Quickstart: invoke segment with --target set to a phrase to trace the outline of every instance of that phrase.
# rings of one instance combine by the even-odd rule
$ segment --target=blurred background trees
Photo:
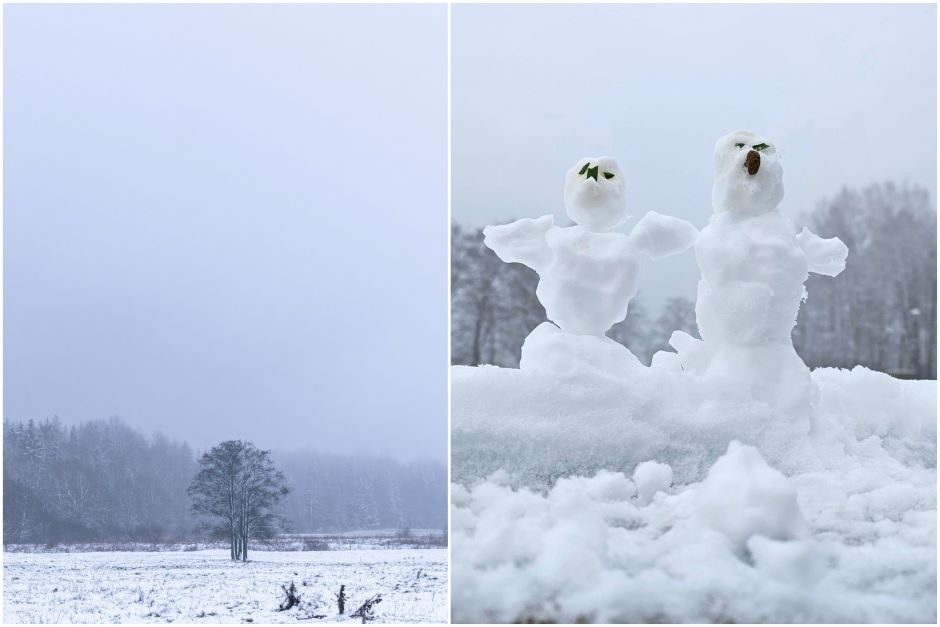
[[[898,376],[936,379],[936,210],[926,189],[884,182],[858,190],[845,189],[797,220],[824,237],[839,236],[851,249],[846,270],[836,278],[811,275],[807,283],[808,300],[802,305],[793,338],[797,351],[810,367],[850,367],[861,365]],[[455,223],[452,229],[452,363],[463,365],[492,364],[507,367],[518,367],[522,342],[531,330],[545,319],[545,312],[535,296],[538,275],[520,264],[504,264],[483,244],[482,229],[466,229]],[[643,300],[642,291],[632,302],[626,319],[609,330],[608,336],[626,346],[646,364],[658,350],[669,350],[668,339],[674,330],[683,330],[697,337],[693,299],[677,296],[669,299],[657,314],[649,312]]]
[[[922,188],[887,183],[872,185],[860,190],[844,188],[833,199],[822,202],[804,221],[822,237],[839,236],[850,249],[846,270],[834,279],[812,275],[807,283],[808,299],[802,306],[793,338],[798,352],[809,366],[834,366],[846,368],[858,365],[906,377],[936,380],[937,214],[928,192]]]
[[[3,421],[3,543],[142,542],[167,542],[208,538],[212,535],[198,529],[187,490],[198,471],[197,455],[187,443],[171,441],[158,433],[149,438],[117,418],[66,426],[57,417],[38,421]],[[270,456],[291,489],[276,510],[289,530],[296,533],[388,529],[446,529],[447,513],[447,469],[443,462],[400,462],[393,459],[365,457],[353,451],[348,454],[325,454],[307,450],[290,452],[275,451]]]
[[[194,455],[187,445],[170,441],[158,434],[148,439],[116,418],[66,427],[56,418],[22,422],[4,421],[3,446],[4,542],[57,542],[128,539],[156,541],[164,537],[182,537],[193,531],[186,489],[195,471]]]

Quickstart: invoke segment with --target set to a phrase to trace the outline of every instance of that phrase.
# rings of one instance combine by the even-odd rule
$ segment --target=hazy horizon
[[[216,5],[10,5],[4,7],[5,55],[4,416],[18,421],[56,416],[69,423],[118,416],[131,426],[205,447],[224,439],[249,439],[262,447],[315,446],[328,451],[374,451],[398,459],[447,458],[446,8],[442,6]]]

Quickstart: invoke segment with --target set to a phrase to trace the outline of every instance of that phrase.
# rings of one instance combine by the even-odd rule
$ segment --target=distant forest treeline
[[[892,374],[936,380],[937,212],[926,189],[888,183],[872,185],[860,191],[845,189],[804,217],[802,222],[823,237],[839,236],[850,249],[846,270],[836,278],[811,275],[807,282],[808,300],[802,305],[793,335],[795,349],[810,367],[850,367],[861,365]],[[522,343],[529,332],[546,319],[544,309],[536,297],[537,273],[518,263],[505,264],[483,244],[482,229],[466,229],[455,223],[452,230],[452,363],[462,365],[492,364],[507,367],[518,367]],[[673,331],[682,330],[698,337],[693,300],[680,297],[669,299],[659,315],[651,318],[640,296],[631,301],[627,317],[606,334],[626,346],[647,365],[658,350],[672,350],[667,343]]]
[[[187,491],[196,471],[196,454],[187,444],[172,441],[161,435],[146,436],[116,418],[66,426],[56,418],[37,421],[4,421],[3,444],[3,544],[110,541],[173,541],[199,538]],[[425,462],[405,463],[359,455],[273,452],[274,462],[286,475],[291,491],[280,510],[284,520],[284,530],[296,533],[394,528],[445,528],[447,512],[447,473],[443,463]]]

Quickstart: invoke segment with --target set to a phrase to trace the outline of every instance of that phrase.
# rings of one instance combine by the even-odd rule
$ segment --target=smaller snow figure
[[[484,229],[485,243],[506,263],[519,262],[535,270],[541,276],[536,293],[550,320],[533,330],[524,343],[520,367],[524,370],[541,370],[564,376],[590,371],[621,377],[628,375],[641,364],[628,349],[604,336],[609,328],[626,317],[629,302],[638,290],[639,254],[656,259],[682,252],[691,246],[697,234],[695,227],[685,221],[649,212],[634,227],[629,236],[611,230],[627,221],[624,176],[612,157],[581,159],[567,174],[564,193],[566,213],[576,224],[570,227],[555,227],[552,214]]]
[[[696,258],[702,275],[698,288],[696,318],[702,342],[678,331],[670,341],[680,354],[660,353],[653,362],[657,365],[677,360],[685,370],[716,373],[749,381],[753,397],[770,403],[779,412],[807,415],[817,394],[806,367],[793,349],[791,335],[801,302],[806,296],[804,285],[810,271],[834,277],[844,269],[848,250],[838,238],[823,239],[804,228],[798,235],[794,226],[777,208],[784,196],[783,169],[774,143],[749,131],[737,131],[718,140],[714,154],[715,171],[712,195],[714,213],[695,243]]]

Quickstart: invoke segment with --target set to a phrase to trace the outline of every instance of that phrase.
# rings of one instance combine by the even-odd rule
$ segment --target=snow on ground
[[[447,549],[413,550],[404,549],[313,552],[255,552],[248,563],[233,563],[225,550],[176,552],[17,553],[4,553],[4,623],[282,623],[302,620],[306,623],[358,621],[347,617],[367,598],[378,593],[384,598],[376,608],[376,623],[447,623]],[[283,595],[280,586],[293,580],[304,602],[300,609],[276,612]],[[348,599],[345,618],[337,615],[335,596],[341,584],[345,584]],[[326,614],[324,619],[307,619],[312,614]]]
[[[453,456],[452,529],[453,619],[458,622],[514,621],[679,622],[936,622],[936,381],[900,381],[868,369],[813,371],[819,394],[814,416],[784,420],[737,385],[666,370],[642,369],[632,381],[601,377],[555,378],[547,374],[503,368],[453,368]]]

